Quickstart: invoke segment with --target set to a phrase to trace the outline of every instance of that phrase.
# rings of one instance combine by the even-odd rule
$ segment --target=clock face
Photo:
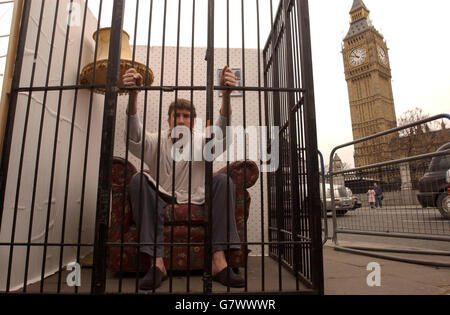
[[[357,48],[351,52],[349,58],[350,64],[352,64],[354,66],[358,66],[364,63],[367,53],[366,55],[366,50],[362,48]]]
[[[378,56],[381,62],[385,65],[387,64],[387,58],[386,53],[383,48],[379,47],[378,48]]]

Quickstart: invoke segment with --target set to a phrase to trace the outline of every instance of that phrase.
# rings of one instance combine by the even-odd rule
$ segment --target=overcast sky
[[[426,113],[433,115],[443,113],[450,113],[450,53],[450,42],[447,37],[450,30],[450,20],[447,15],[450,10],[450,0],[431,0],[427,1],[411,0],[363,0],[369,11],[374,27],[383,34],[389,49],[390,64],[392,71],[392,83],[397,119],[407,110],[419,107]],[[314,74],[319,149],[328,156],[332,148],[338,144],[353,141],[347,88],[341,51],[342,40],[349,29],[349,13],[353,0],[310,0],[310,7]],[[339,154],[343,160],[353,164],[352,152],[348,150]]]
[[[407,110],[421,107],[426,114],[450,113],[450,42],[447,37],[450,30],[450,20],[448,14],[450,7],[450,0],[364,0],[375,28],[383,34],[389,49],[390,64],[392,69],[393,89],[397,118]],[[353,140],[347,88],[341,52],[342,40],[348,31],[350,19],[349,12],[354,0],[309,0],[310,10],[315,93],[319,150],[324,154],[327,161],[333,147]],[[244,14],[245,18],[245,48],[256,48],[256,1],[245,0]],[[196,0],[196,25],[195,46],[204,47],[206,43],[207,0]],[[241,47],[241,0],[230,0],[231,24],[231,47]],[[182,0],[181,37],[181,46],[191,46],[192,0]],[[176,45],[178,0],[168,0],[167,15],[166,45],[172,46]],[[216,0],[216,31],[215,46],[225,48],[226,12],[225,0]],[[152,45],[161,45],[162,41],[163,1],[154,0],[154,4]],[[265,43],[270,27],[270,0],[260,0],[261,46]],[[138,30],[148,30],[149,1],[140,0]],[[134,31],[135,0],[129,0],[125,16],[124,29],[130,33]],[[113,0],[105,0],[101,25],[109,26]],[[346,163],[353,164],[352,149],[337,151]],[[0,25],[9,25],[9,18],[0,7]],[[147,40],[146,32],[139,31],[138,44],[146,44]],[[98,0],[90,0],[90,7],[96,16],[98,9]],[[274,14],[278,1],[273,0]],[[0,59],[1,68],[4,62]]]

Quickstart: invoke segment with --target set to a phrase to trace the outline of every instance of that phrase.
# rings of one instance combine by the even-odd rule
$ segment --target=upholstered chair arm
[[[259,177],[259,170],[255,162],[247,160],[249,161],[237,161],[229,164],[229,170],[228,174],[232,179],[237,190],[243,190],[247,189],[251,187],[255,184]],[[216,172],[215,171],[214,175],[221,174],[227,174],[227,165]]]

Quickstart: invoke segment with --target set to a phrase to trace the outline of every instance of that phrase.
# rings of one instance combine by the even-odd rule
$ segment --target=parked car
[[[419,182],[419,192],[417,196],[419,202],[424,208],[431,207],[438,208],[442,216],[447,219],[450,219],[450,212],[449,208],[450,204],[450,156],[448,153],[447,155],[437,156],[432,159],[428,169]],[[437,152],[449,150],[450,148],[450,141],[437,150]]]
[[[350,210],[355,210],[355,200],[352,195],[352,193],[350,189],[344,186],[340,185],[334,185],[334,197],[336,212],[337,215],[341,216],[346,214]],[[326,196],[326,206],[327,212],[332,212],[331,193],[330,184],[325,184]],[[321,199],[323,205],[323,193],[322,188],[320,192]]]
[[[352,209],[353,210],[355,210],[362,207],[362,203],[359,197],[358,196],[354,196],[352,197],[354,201],[354,205]]]
[[[359,198],[358,196],[354,196],[353,193],[350,188],[346,187],[347,192],[347,196],[352,198],[353,202],[353,206],[351,210],[355,210],[362,207],[362,203]]]

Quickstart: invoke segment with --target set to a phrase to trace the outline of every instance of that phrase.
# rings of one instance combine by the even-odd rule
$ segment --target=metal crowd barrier
[[[335,147],[331,152],[329,178],[331,189],[331,197],[333,212],[333,228],[332,239],[337,248],[343,249],[339,242],[339,234],[370,236],[383,242],[385,237],[446,242],[450,241],[450,225],[448,213],[441,214],[435,200],[440,200],[448,194],[447,189],[442,190],[442,183],[419,181],[429,169],[432,158],[436,159],[435,164],[441,161],[448,163],[450,156],[450,150],[446,149],[438,152],[432,152],[383,162],[351,169],[338,171],[334,170],[333,157],[337,150],[384,136],[394,134],[399,131],[417,126],[439,119],[450,119],[449,115],[441,114],[410,124],[383,132]],[[347,215],[337,217],[334,186],[338,183],[343,184],[352,190],[353,194],[359,197],[362,203],[362,207],[353,211],[349,211]],[[382,198],[372,204],[369,203],[369,189],[373,188],[375,182],[383,191]],[[425,191],[433,191],[438,193],[431,198],[433,203],[424,208],[417,197]],[[450,255],[450,252],[445,251],[413,250],[408,252]],[[366,250],[372,251],[377,249],[369,246]],[[356,248],[346,248],[358,252]],[[396,257],[388,256],[393,259],[403,259]],[[445,263],[440,265],[449,266]]]

